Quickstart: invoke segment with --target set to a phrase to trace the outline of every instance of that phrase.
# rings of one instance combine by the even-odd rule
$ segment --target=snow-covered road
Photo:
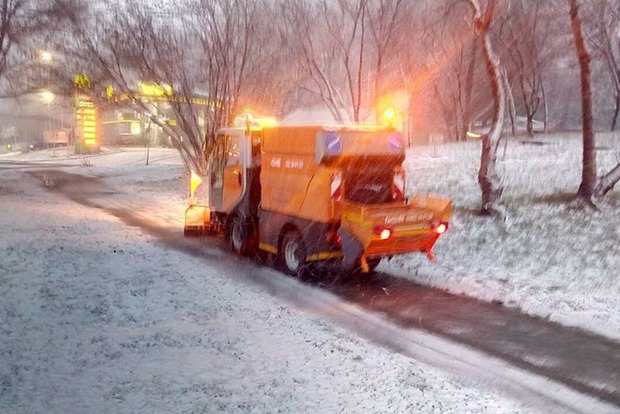
[[[130,227],[105,211],[80,205],[42,188],[34,176],[14,172],[2,172],[2,193],[0,283],[0,412],[13,413],[154,412],[473,412],[527,412],[529,404],[500,394],[475,378],[462,378],[373,344],[311,312],[291,306],[237,274],[253,268],[222,253],[203,260],[168,248],[135,227]]]
[[[502,362],[415,331],[405,332],[326,293],[268,270],[264,270],[212,247],[195,245],[194,255],[181,252],[140,228],[129,226],[97,204],[105,200],[109,209],[133,207],[152,224],[167,228],[179,228],[183,206],[183,169],[176,164],[163,170],[138,168],[138,163],[125,162],[121,168],[105,163],[94,174],[106,177],[109,188],[93,197],[93,206],[80,205],[43,186],[41,180],[24,169],[1,171],[0,194],[2,205],[0,249],[6,252],[0,260],[0,372],[0,412],[375,412],[498,413],[565,412],[572,407],[585,412],[611,412],[615,410],[544,379],[524,374]],[[160,194],[150,183],[169,180],[179,181],[178,195]],[[93,169],[75,163],[80,173],[93,174]],[[255,281],[275,279],[278,287]],[[302,300],[320,295],[320,301]]]

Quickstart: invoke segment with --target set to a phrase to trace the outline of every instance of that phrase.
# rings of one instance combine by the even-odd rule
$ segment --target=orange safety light
[[[393,231],[390,227],[384,226],[379,226],[375,228],[374,233],[378,236],[379,236],[380,240],[385,240],[389,239],[392,235]]]
[[[443,234],[448,228],[448,222],[442,221],[433,225],[433,231],[438,234]]]

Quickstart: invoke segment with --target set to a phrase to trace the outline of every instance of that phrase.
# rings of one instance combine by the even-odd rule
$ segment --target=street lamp
[[[51,63],[53,60],[53,54],[50,52],[45,50],[41,50],[38,54],[38,57],[41,62],[47,64]]]
[[[44,90],[40,92],[40,96],[41,96],[43,102],[49,105],[50,104],[54,101],[55,97],[55,94],[52,92],[48,90]]]

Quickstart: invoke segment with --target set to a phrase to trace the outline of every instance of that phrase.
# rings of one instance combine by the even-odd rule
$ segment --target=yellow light
[[[90,146],[95,145],[96,142],[95,139],[85,139],[84,141],[85,145],[86,145]]]
[[[253,128],[261,128],[277,126],[278,123],[275,117],[269,116],[259,116],[254,114],[249,110],[244,110],[242,114],[236,117],[233,122],[233,125],[238,127]]]
[[[139,85],[143,95],[148,96],[160,97],[163,96],[169,96],[173,94],[172,87],[168,84],[148,83],[140,82]]]
[[[87,75],[83,74],[79,74],[75,76],[74,81],[75,86],[79,89],[84,90],[90,90],[91,88],[91,83],[90,79]]]
[[[279,125],[275,117],[263,117],[259,119],[259,124],[260,122],[261,127],[271,127]]]
[[[392,121],[395,117],[395,112],[393,108],[389,107],[384,112],[384,118],[388,121]]]

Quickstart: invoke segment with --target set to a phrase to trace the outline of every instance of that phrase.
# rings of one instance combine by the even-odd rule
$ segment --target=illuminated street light
[[[39,51],[39,60],[43,63],[48,64],[52,62],[53,58],[53,57],[52,53],[48,51],[42,50],[43,51]]]
[[[43,102],[49,105],[50,104],[55,100],[55,95],[53,92],[46,90],[44,90],[40,92],[40,95]]]

